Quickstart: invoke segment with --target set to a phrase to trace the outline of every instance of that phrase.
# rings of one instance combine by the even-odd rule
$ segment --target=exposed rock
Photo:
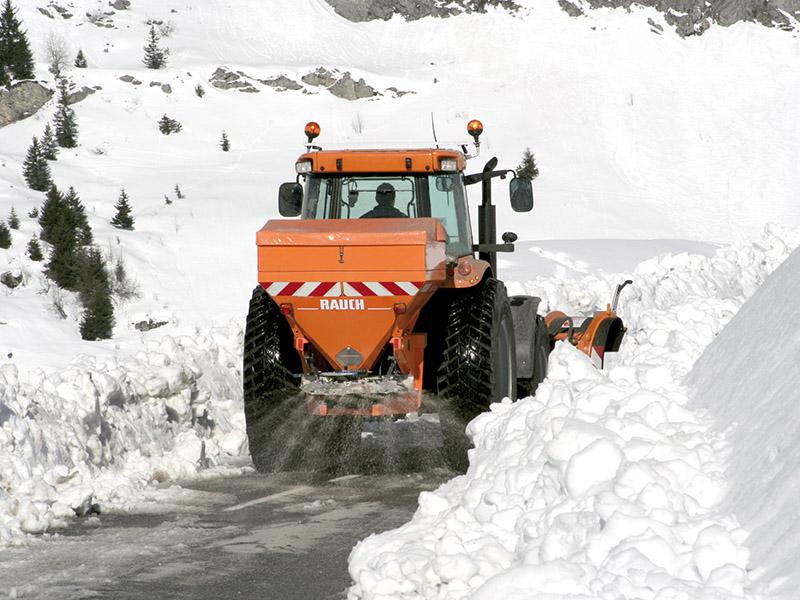
[[[349,100],[353,100],[373,97],[381,95],[373,88],[365,83],[363,78],[356,81],[351,76],[349,72],[345,72],[343,76],[332,86],[327,89],[335,96]]]
[[[48,5],[55,11],[60,14],[62,18],[67,19],[72,18],[73,14],[66,9],[56,4],[52,4]]]
[[[172,93],[172,89],[170,84],[165,84],[161,85],[161,90],[166,94],[170,94]]]
[[[131,4],[130,0],[114,0],[109,2],[110,6],[117,10],[125,10],[129,9]]]
[[[409,20],[415,20],[429,16],[440,17],[447,17],[466,12],[472,12],[485,13],[487,7],[501,7],[511,11],[516,11],[520,7],[512,0],[325,0],[339,15],[351,21],[358,22],[379,19],[387,20],[397,13]]]
[[[151,81],[149,84],[150,87],[155,87],[163,85],[160,83],[162,82],[155,81]]]
[[[416,94],[416,92],[412,91],[403,91],[393,86],[388,88],[387,89],[386,91],[391,93],[396,97],[401,97],[408,94]]]
[[[582,0],[592,8],[606,7],[630,9],[632,5],[651,7],[663,13],[667,22],[675,28],[677,33],[683,37],[702,34],[714,23],[724,26],[728,26],[741,21],[757,22],[767,26],[778,26],[791,29],[791,21],[786,14],[800,18],[800,0]],[[559,0],[560,6],[571,15],[575,17],[573,0]]]
[[[152,318],[147,320],[138,322],[134,324],[134,328],[140,331],[144,332],[152,330],[163,326],[169,323],[166,321],[154,321]]]
[[[303,86],[297,82],[283,75],[281,75],[270,79],[259,79],[258,81],[263,84],[272,87],[278,91],[285,91],[290,90],[295,91],[304,90]]]
[[[333,73],[321,67],[315,71],[301,77],[301,80],[309,85],[315,86],[330,87],[336,83],[336,79]]]
[[[46,9],[41,7],[37,7],[39,12],[45,16],[51,19],[54,19],[54,16]]]
[[[22,81],[6,89],[0,88],[0,127],[7,125],[27,117],[35,113],[54,96],[52,91],[37,82],[31,81]]]
[[[651,31],[655,33],[660,34],[662,33],[664,29],[663,26],[655,22],[652,18],[648,18],[648,23],[651,27]]]
[[[122,81],[126,83],[130,83],[137,86],[142,84],[143,83],[139,80],[130,75],[124,75],[119,78],[120,81]]]
[[[571,16],[574,17],[578,17],[584,15],[584,11],[580,7],[576,5],[570,0],[558,0],[559,6]]]
[[[219,89],[227,90],[232,89],[242,92],[253,93],[260,91],[254,87],[253,84],[245,79],[251,79],[243,73],[236,73],[229,70],[224,67],[219,67],[212,75],[210,79],[211,85]]]
[[[0,282],[7,287],[13,289],[17,287],[23,282],[23,276],[20,272],[18,275],[14,275],[12,272],[8,271],[3,273],[0,277]]]
[[[68,95],[67,97],[67,101],[69,105],[75,104],[85,99],[90,95],[95,93],[97,90],[102,89],[99,85],[94,88],[84,86],[79,90]]]
[[[330,71],[321,67],[315,71],[306,75],[301,78],[303,82],[313,86],[326,87],[329,92],[338,97],[350,100],[354,100],[373,97],[382,95],[366,83],[363,78],[358,80],[354,80],[349,71],[341,74],[337,71]]]

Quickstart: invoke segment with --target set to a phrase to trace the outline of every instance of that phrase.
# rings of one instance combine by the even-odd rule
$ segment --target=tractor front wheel
[[[510,305],[503,282],[489,277],[481,286],[456,292],[449,308],[441,358],[437,371],[437,388],[439,400],[439,411],[444,441],[444,456],[451,467],[463,472],[468,464],[467,453],[470,443],[464,431],[466,424],[476,416],[487,409],[491,403],[507,397],[516,399],[516,364],[514,330]]]
[[[293,420],[299,417],[298,408],[302,410],[302,402],[298,402],[299,380],[292,373],[300,370],[299,359],[291,344],[292,336],[286,320],[275,303],[260,286],[254,290],[249,306],[244,339],[243,372],[244,411],[250,452],[254,465],[259,472],[268,472],[291,467],[294,461],[292,449],[285,446],[293,437]]]

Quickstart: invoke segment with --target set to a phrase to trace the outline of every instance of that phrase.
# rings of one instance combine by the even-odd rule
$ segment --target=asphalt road
[[[254,474],[213,480],[182,486],[183,492],[165,495],[166,500],[136,514],[90,516],[80,520],[54,537],[43,538],[26,547],[9,549],[0,553],[0,597],[41,599],[188,599],[330,600],[345,598],[350,583],[346,558],[357,541],[373,533],[396,527],[407,521],[416,509],[419,491],[432,489],[454,475],[442,469],[433,469],[424,473],[369,475],[354,475],[330,479],[318,474],[296,473],[266,476]]]

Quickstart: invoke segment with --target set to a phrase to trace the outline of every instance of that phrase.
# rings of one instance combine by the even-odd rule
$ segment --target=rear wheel
[[[516,365],[513,321],[504,283],[489,277],[483,285],[456,293],[450,306],[442,353],[437,372],[440,421],[442,426],[445,459],[454,469],[465,470],[468,463],[467,453],[470,443],[464,432],[465,424],[489,407],[491,403],[507,397],[516,398]]]
[[[243,365],[244,412],[251,456],[256,469],[261,472],[267,472],[282,468],[291,468],[296,459],[297,449],[287,448],[284,442],[289,443],[293,437],[291,417],[304,407],[299,399],[299,380],[292,374],[300,371],[299,359],[291,343],[292,335],[288,324],[275,303],[260,286],[254,290],[250,301],[245,330]]]

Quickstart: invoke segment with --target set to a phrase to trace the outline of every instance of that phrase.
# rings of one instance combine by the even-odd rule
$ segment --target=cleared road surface
[[[54,538],[36,540],[31,546],[0,551],[0,597],[48,599],[210,599],[231,598],[319,600],[344,598],[350,582],[346,561],[353,544],[370,534],[398,526],[407,521],[416,509],[418,492],[435,488],[454,474],[435,468],[425,473],[381,475],[354,475],[330,479],[318,474],[296,473],[267,476],[252,474],[183,485],[184,491],[152,506],[146,514],[92,516],[78,521]]]

